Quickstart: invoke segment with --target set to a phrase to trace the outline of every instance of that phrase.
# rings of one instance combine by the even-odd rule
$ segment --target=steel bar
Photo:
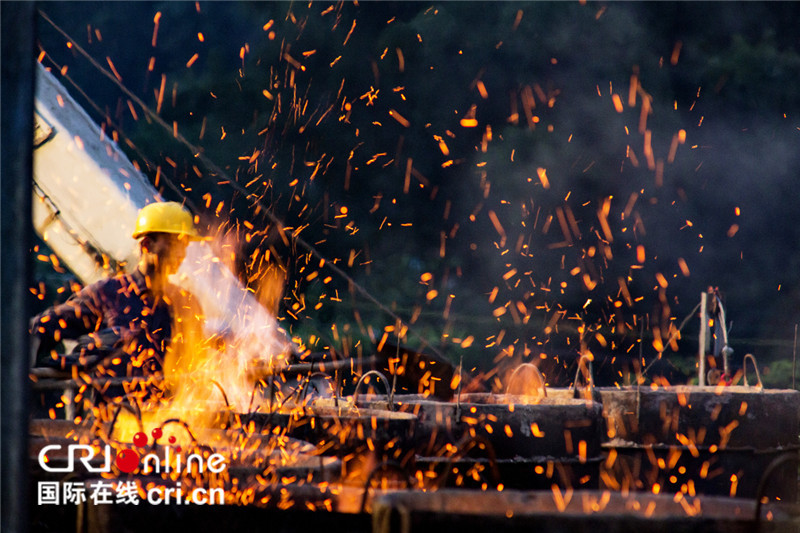
[[[34,368],[29,372],[34,381],[32,387],[35,390],[75,389],[87,385],[101,386],[106,385],[136,384],[146,382],[159,383],[163,378],[122,377],[104,378],[91,378],[87,376],[74,377],[72,373],[49,368]],[[282,374],[295,375],[318,371],[331,371],[346,368],[350,366],[359,367],[367,367],[375,364],[379,360],[374,357],[355,360],[348,359],[328,362],[302,363],[291,364],[272,368],[265,366],[257,369],[256,376],[261,377],[268,377]]]
[[[700,318],[700,324],[698,356],[699,357],[698,372],[698,382],[699,386],[704,386],[706,383],[705,377],[706,355],[707,331],[708,327],[707,310],[707,292],[701,293]]]

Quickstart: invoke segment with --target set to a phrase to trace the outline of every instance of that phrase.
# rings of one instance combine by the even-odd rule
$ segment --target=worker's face
[[[144,236],[141,242],[142,256],[150,272],[158,272],[164,275],[171,275],[177,271],[186,255],[186,248],[188,244],[188,237],[165,233],[151,233]]]

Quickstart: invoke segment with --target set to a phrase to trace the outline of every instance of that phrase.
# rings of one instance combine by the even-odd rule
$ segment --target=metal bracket
[[[34,150],[40,147],[55,136],[55,129],[49,122],[36,111],[34,113],[34,133],[33,146]]]
[[[744,386],[747,387],[749,386],[747,378],[747,361],[749,358],[752,362],[752,365],[755,371],[757,379],[757,383],[756,388],[760,390],[763,389],[763,386],[755,357],[753,354],[749,353],[744,356],[743,367],[743,372]]]
[[[577,390],[579,378],[582,374],[589,392],[587,396],[591,399],[594,387],[593,374],[592,359],[585,354],[581,354],[578,363],[575,378],[573,383],[570,387],[571,390],[573,387]]]
[[[388,396],[389,410],[394,412],[394,389],[389,384],[388,380],[383,373],[377,370],[370,370],[362,375],[357,382],[353,394],[353,402],[354,406],[358,407],[358,398],[360,389],[366,378],[373,375],[378,377],[378,381],[382,383]]]
[[[537,366],[531,363],[523,363],[514,370],[509,378],[506,389],[507,395],[511,389],[511,385],[517,377],[518,373],[523,369],[532,369],[534,373],[539,379],[542,385],[541,387],[543,395],[546,399],[547,395],[547,392],[544,378],[539,370]],[[577,375],[576,378],[577,381]]]

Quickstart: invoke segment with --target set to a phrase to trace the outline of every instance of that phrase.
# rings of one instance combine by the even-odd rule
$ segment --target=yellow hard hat
[[[136,222],[132,238],[137,239],[148,233],[166,233],[184,235],[190,238],[198,238],[199,236],[194,225],[192,216],[187,209],[177,202],[155,202],[147,205],[140,210]]]

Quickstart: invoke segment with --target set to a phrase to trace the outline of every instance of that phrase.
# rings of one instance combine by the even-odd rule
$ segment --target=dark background
[[[485,372],[499,363],[540,362],[554,385],[569,383],[580,348],[593,351],[600,381],[624,383],[632,367],[653,361],[659,344],[688,316],[708,286],[720,287],[726,307],[736,368],[747,351],[757,355],[767,385],[791,386],[794,330],[800,319],[800,208],[798,204],[800,129],[800,4],[793,2],[362,2],[358,4],[255,2],[42,2],[37,7],[107,70],[112,62],[123,84],[202,153],[200,158],[152,120],[41,16],[36,47],[43,64],[69,76],[61,80],[98,123],[121,134],[121,145],[170,200],[185,196],[213,235],[230,246],[239,276],[258,293],[274,271],[286,275],[277,313],[285,327],[315,351],[330,347],[346,355],[371,354],[384,336],[394,341],[396,320],[297,243],[283,240],[275,230],[276,217],[410,326],[402,343],[436,351]],[[693,317],[651,373],[679,383],[692,378],[699,326]],[[35,281],[47,289],[34,308],[65,298],[69,276],[38,260]],[[671,144],[682,129],[686,137],[670,159]],[[477,127],[463,127],[464,117],[477,119]],[[641,87],[630,100],[632,77]],[[165,90],[160,109],[157,100],[163,78]],[[547,189],[538,169],[546,169]]]

